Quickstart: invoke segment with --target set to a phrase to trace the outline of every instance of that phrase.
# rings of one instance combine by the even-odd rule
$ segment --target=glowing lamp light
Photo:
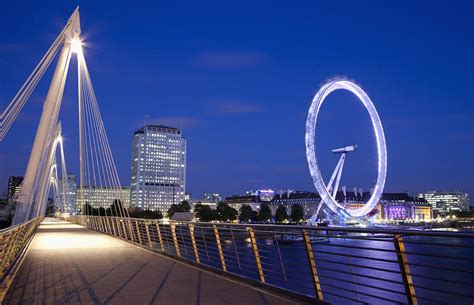
[[[71,39],[71,51],[74,53],[78,53],[82,52],[82,41],[77,37],[73,37],[75,38]]]

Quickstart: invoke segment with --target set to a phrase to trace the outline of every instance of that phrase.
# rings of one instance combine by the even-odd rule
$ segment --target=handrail
[[[27,246],[34,234],[37,227],[44,217],[42,216],[30,220],[27,222],[0,230],[0,303],[3,298],[20,264],[22,255]]]
[[[184,224],[188,223],[196,225],[201,225],[210,226],[214,225],[219,226],[226,226],[241,227],[245,229],[249,227],[256,228],[256,227],[276,229],[292,229],[301,230],[303,229],[315,231],[344,232],[364,233],[373,234],[382,234],[393,235],[398,234],[408,236],[454,237],[457,238],[467,238],[471,239],[474,238],[474,232],[459,232],[437,231],[402,230],[389,228],[385,229],[371,228],[347,227],[337,226],[321,226],[299,225],[264,224],[258,223],[251,223],[247,224],[235,223],[205,222],[183,221],[177,221],[171,220],[167,221],[152,219],[148,219],[146,220],[157,221],[161,223],[174,223],[178,224],[182,223]],[[141,218],[134,218],[130,217],[129,220],[145,220]],[[124,219],[122,217],[108,216],[107,217],[111,218]]]
[[[100,232],[106,233],[142,247],[247,280],[256,284],[318,301],[339,303],[349,300],[364,303],[386,302],[415,304],[430,303],[472,303],[474,299],[474,268],[471,263],[474,246],[474,233],[449,232],[337,227],[315,227],[303,225],[277,225],[191,222],[83,215],[85,216],[71,216],[68,220]]]
[[[38,220],[35,218],[34,218],[25,223],[21,223],[16,225],[7,227],[2,229],[0,229],[0,237],[3,234],[5,234],[11,231],[13,231],[19,227],[23,226],[28,225]]]

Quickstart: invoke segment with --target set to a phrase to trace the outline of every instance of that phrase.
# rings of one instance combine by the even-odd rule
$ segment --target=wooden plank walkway
[[[2,304],[152,304],[172,305],[177,304],[214,305],[241,305],[248,304],[277,305],[302,304],[302,302],[240,282],[231,280],[219,275],[141,249],[121,240],[71,223],[54,221],[45,221],[41,225],[29,248],[24,261]]]

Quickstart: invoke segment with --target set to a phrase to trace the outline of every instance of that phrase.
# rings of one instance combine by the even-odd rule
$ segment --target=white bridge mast
[[[38,127],[18,200],[15,214],[12,225],[22,223],[33,217],[38,216],[44,209],[47,198],[46,192],[48,191],[50,175],[45,172],[50,170],[52,160],[51,155],[54,144],[54,136],[58,122],[58,116],[63,96],[64,88],[72,52],[71,44],[79,39],[81,31],[80,25],[79,6],[70,17],[66,26],[60,35],[62,48],[43,108],[43,110]]]

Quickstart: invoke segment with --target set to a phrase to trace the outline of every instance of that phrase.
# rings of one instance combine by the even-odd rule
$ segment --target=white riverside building
[[[114,200],[119,199],[121,200],[124,207],[127,208],[130,206],[130,188],[126,187],[123,187],[119,189],[102,187],[84,187],[83,189],[77,188],[77,197],[76,201],[77,209],[82,209],[86,202],[94,208],[100,208],[98,207],[109,208],[114,202]]]
[[[455,212],[459,212],[464,211],[466,212],[470,210],[470,202],[468,193],[461,192],[457,191],[428,191],[418,195],[418,197],[423,198],[431,204],[435,215],[446,215],[451,214]]]
[[[186,166],[186,140],[179,129],[161,125],[147,125],[134,132],[132,147],[131,186],[130,199],[131,207],[138,207],[143,209],[156,210],[166,212],[172,204],[177,204],[184,200],[185,194]]]

